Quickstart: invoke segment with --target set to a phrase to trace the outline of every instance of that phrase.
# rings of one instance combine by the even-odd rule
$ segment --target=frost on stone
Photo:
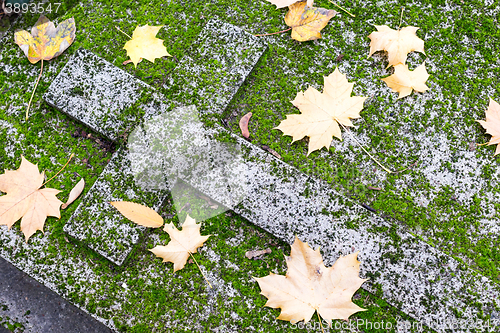
[[[117,67],[87,50],[79,49],[71,58],[50,86],[44,97],[47,103],[62,111],[112,140],[116,141],[121,133],[140,120],[140,115],[134,114],[131,108],[149,86]]]
[[[240,87],[251,72],[255,65],[267,48],[263,42],[256,37],[233,25],[213,19],[207,23],[190,49],[177,66],[176,71],[165,88],[169,89],[173,86],[178,86],[182,98],[188,98],[191,103],[195,103],[201,113],[222,113]]]
[[[196,221],[204,220],[233,208],[246,197],[248,183],[248,169],[240,146],[230,142],[225,142],[217,139],[219,132],[215,129],[206,127],[198,118],[198,110],[193,106],[177,108],[169,112],[152,117],[144,122],[142,126],[136,129],[129,135],[128,144],[130,159],[136,185],[144,190],[170,190],[178,213],[185,206],[179,204],[185,194],[185,188],[175,186],[179,178],[190,185],[194,191],[189,195],[204,199],[208,205],[201,203],[196,209],[192,208],[197,211]],[[196,204],[196,200],[189,200],[190,205]],[[225,207],[220,207],[216,202]]]

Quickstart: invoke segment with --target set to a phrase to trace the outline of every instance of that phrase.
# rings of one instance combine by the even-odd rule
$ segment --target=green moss
[[[395,94],[388,92],[379,78],[371,75],[372,68],[386,68],[386,60],[365,60],[368,53],[368,36],[374,29],[368,22],[398,27],[401,9],[399,5],[347,1],[341,4],[357,15],[355,20],[344,14],[335,17],[323,32],[324,40],[301,43],[290,40],[288,33],[268,40],[269,48],[222,117],[203,117],[209,126],[223,118],[237,134],[239,118],[250,110],[253,114],[250,124],[252,144],[268,146],[279,153],[284,161],[312,176],[322,178],[340,192],[393,218],[395,224],[404,224],[413,232],[450,254],[470,260],[481,273],[498,281],[500,256],[497,238],[480,238],[478,220],[485,216],[489,203],[499,212],[499,204],[486,201],[484,193],[499,194],[498,181],[489,182],[499,168],[499,159],[492,159],[494,147],[477,148],[476,157],[491,160],[491,164],[482,167],[478,176],[487,182],[467,205],[453,200],[455,189],[430,183],[416,153],[398,154],[399,147],[410,147],[414,152],[426,149],[418,142],[404,139],[398,134],[407,129],[416,136],[427,128],[434,128],[455,144],[449,148],[456,157],[471,142],[485,142],[488,138],[475,119],[483,119],[487,103],[486,92],[499,100],[495,77],[500,77],[500,69],[496,66],[500,34],[495,24],[498,18],[484,13],[484,3],[470,1],[460,9],[441,16],[443,1],[430,1],[429,9],[419,5],[405,6],[403,23],[420,27],[418,35],[426,41],[426,55],[437,65],[429,81],[431,89],[440,89],[445,99],[424,102],[426,113],[415,109],[414,99],[396,100]],[[222,0],[201,4],[184,1],[116,2],[104,1],[94,4],[71,1],[64,2],[65,15],[50,13],[49,19],[75,17],[77,24],[77,37],[74,44],[62,55],[48,63],[34,99],[29,123],[22,116],[40,65],[31,65],[9,36],[0,46],[3,63],[13,67],[9,73],[0,70],[0,118],[12,122],[18,133],[14,159],[0,149],[1,168],[18,168],[21,153],[50,176],[56,173],[71,153],[76,153],[73,162],[48,185],[63,190],[59,197],[64,199],[80,177],[85,178],[88,190],[112,156],[94,141],[70,135],[83,126],[44,103],[40,97],[77,47],[86,48],[153,86],[167,98],[183,104],[204,103],[194,100],[196,93],[184,94],[182,81],[165,87],[179,59],[186,55],[204,24],[210,17],[218,17],[256,34],[283,30],[285,12],[265,2],[237,0],[229,1]],[[147,251],[158,243],[165,244],[170,238],[160,230],[153,230],[130,256],[123,267],[117,267],[64,234],[63,227],[82,199],[65,210],[60,220],[49,218],[46,224],[50,245],[42,250],[49,256],[38,261],[58,264],[56,254],[77,258],[86,262],[103,281],[84,283],[71,277],[57,276],[59,290],[76,303],[104,318],[112,319],[121,331],[142,332],[165,329],[165,316],[211,328],[216,326],[221,317],[230,320],[233,311],[243,318],[238,328],[253,325],[264,331],[273,331],[284,322],[274,321],[280,311],[263,307],[266,301],[252,277],[285,272],[283,253],[289,254],[289,246],[233,214],[223,214],[204,222],[202,234],[213,234],[206,247],[225,259],[215,264],[202,251],[195,259],[208,271],[213,268],[225,283],[231,284],[240,294],[228,304],[223,294],[209,299],[206,283],[194,264],[175,274],[171,264],[164,264]],[[307,140],[291,143],[291,138],[274,129],[286,115],[298,112],[289,101],[310,85],[322,90],[324,76],[330,74],[336,65],[355,83],[354,94],[369,96],[360,120],[355,121],[354,135],[367,135],[367,149],[384,164],[396,169],[411,167],[405,172],[384,177],[376,176],[378,167],[354,144],[342,153],[339,140],[332,147],[307,156]],[[144,61],[137,67],[121,65],[127,58],[123,45],[127,39],[114,28],[116,24],[130,35],[137,25],[165,25],[158,35],[175,58],[157,59],[154,64]],[[360,289],[354,301],[369,310],[355,315],[354,319],[395,322],[410,319],[383,301],[380,293],[374,295]],[[273,251],[262,260],[246,260],[245,251],[268,247]],[[185,311],[186,303],[197,310],[200,304],[209,304],[213,311],[200,321],[197,313]],[[28,28],[34,24],[39,15],[27,14],[14,28]],[[170,222],[181,225],[172,206],[167,203],[162,212]],[[138,107],[150,97],[145,93],[129,111],[132,116],[141,117],[144,111]],[[147,268],[159,274],[152,286],[142,280],[142,270]],[[214,76],[219,64],[214,61],[212,71],[202,77],[208,84],[217,83],[220,78]],[[421,205],[414,193],[431,193],[428,206]],[[18,249],[13,254],[18,261],[37,254]],[[372,231],[389,234],[397,248],[399,241],[393,229]],[[412,54],[410,67],[423,61],[425,56]],[[340,36],[346,28],[355,34],[353,42]],[[463,138],[453,131],[457,127],[468,128],[468,136]],[[114,301],[123,302],[122,311],[108,311]],[[244,235],[241,244],[232,247],[226,241]],[[0,127],[0,141],[12,140],[7,132]],[[80,291],[90,285],[98,291],[94,296]],[[448,162],[441,169],[457,172],[453,162]],[[125,280],[129,289],[125,300],[120,298]],[[316,6],[333,8],[327,0],[318,0]],[[397,261],[400,253],[387,253],[390,260]],[[349,221],[347,226],[355,229],[360,221]],[[22,237],[17,223],[12,231]],[[462,41],[465,35],[471,40],[466,46]],[[32,238],[35,243],[43,235],[39,233]],[[71,291],[64,284],[77,283]],[[226,264],[225,260],[237,266],[238,271]],[[467,75],[466,71],[472,67],[475,73]],[[99,136],[85,128],[94,138]],[[368,185],[382,189],[369,190]]]

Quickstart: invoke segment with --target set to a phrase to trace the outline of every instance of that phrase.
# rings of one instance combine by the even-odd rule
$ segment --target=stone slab
[[[44,97],[47,102],[112,140],[117,140],[123,131],[133,128],[142,116],[149,117],[155,114],[162,114],[171,108],[171,104],[153,94],[143,102],[135,103],[154,89],[137,80],[127,73],[88,51],[80,49],[71,59],[51,85]],[[128,221],[110,205],[109,201],[123,200],[137,202],[158,210],[169,193],[165,189],[149,192],[147,188],[136,186],[133,181],[134,173],[131,169],[126,149],[119,149],[63,229],[66,232],[116,264],[121,266],[145,229]],[[209,20],[192,49],[197,51],[195,61],[187,55],[176,68],[173,76],[176,83],[199,89],[191,91],[201,107],[209,107],[219,113],[225,109],[266,48],[265,44],[255,37],[234,26],[215,20]]]
[[[189,95],[191,102],[197,106],[199,111],[203,113],[216,113],[221,114],[225,109],[267,48],[266,44],[260,39],[233,25],[212,18],[205,26],[189,49],[181,60],[176,70],[166,84],[164,88],[172,90],[174,96],[176,92],[182,94],[184,99]]]
[[[146,84],[119,68],[89,51],[81,48],[77,50],[51,84],[43,97],[48,104],[66,113],[75,119],[83,123],[95,131],[116,142],[120,135],[134,127],[140,120],[142,115],[138,113],[132,107],[150,87]]]
[[[46,332],[55,333],[101,333],[112,332],[110,329],[70,303],[62,298],[57,294],[21,271],[0,257],[0,270],[2,278],[0,281],[0,320],[7,317],[24,326],[23,332],[28,333]],[[5,330],[0,325],[0,332],[9,332],[11,331]]]
[[[137,202],[157,210],[161,207],[169,192],[159,190],[145,191],[134,185],[134,178],[127,149],[119,149],[112,157],[109,163],[83,199],[64,227],[64,231],[70,235],[117,265],[121,265],[140,238],[146,228],[137,225],[122,216],[109,202],[114,201],[132,201]]]

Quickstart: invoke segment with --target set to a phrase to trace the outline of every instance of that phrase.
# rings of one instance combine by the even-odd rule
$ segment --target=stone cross
[[[213,200],[230,208],[256,225],[289,243],[297,236],[315,247],[321,246],[326,266],[331,265],[339,255],[358,251],[362,270],[361,275],[371,279],[362,287],[371,292],[382,292],[382,297],[421,323],[441,332],[462,319],[476,320],[481,312],[488,316],[499,304],[499,289],[494,283],[465,267],[455,260],[374,213],[370,212],[337,193],[325,182],[308,176],[219,125],[201,130],[198,114],[222,113],[267,47],[262,42],[238,28],[212,19],[202,31],[192,51],[177,65],[172,81],[167,86],[181,83],[182,93],[193,95],[194,106],[180,106],[174,101],[166,101],[149,86],[86,50],[79,50],[56,78],[44,97],[47,102],[112,140],[119,142],[121,134],[135,127],[128,149],[121,147],[114,155],[64,228],[67,233],[118,265],[123,263],[145,229],[126,221],[107,201],[120,200],[136,201],[158,210],[173,187],[172,177],[178,177]],[[235,200],[228,200],[227,192],[220,190],[221,172],[207,178],[207,170],[214,171],[218,156],[230,150],[221,147],[220,136],[230,141],[232,149],[227,156],[236,156],[236,162],[223,159],[230,166],[244,166],[244,171],[225,174],[223,185],[233,185],[241,174],[245,175],[242,189],[244,193]],[[214,158],[215,162],[208,158],[194,161],[192,145]],[[156,185],[138,186],[140,179],[155,179]],[[186,163],[175,167],[176,157]],[[147,165],[158,160],[162,162],[148,169]],[[466,327],[455,326],[454,331],[466,331]],[[145,165],[141,165],[139,156],[144,156]],[[161,137],[155,149],[153,141]]]

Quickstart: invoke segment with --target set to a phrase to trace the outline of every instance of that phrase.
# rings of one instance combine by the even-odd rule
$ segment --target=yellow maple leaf
[[[202,246],[205,241],[211,236],[209,235],[201,236],[200,232],[201,224],[196,224],[196,221],[188,215],[182,227],[182,231],[180,231],[171,223],[165,225],[164,229],[169,235],[171,239],[167,246],[157,246],[149,250],[159,257],[163,258],[163,262],[170,262],[174,263],[174,273],[184,267],[189,256],[197,252],[197,248]]]
[[[31,63],[35,63],[41,60],[50,60],[59,55],[71,45],[74,40],[76,29],[75,22],[73,18],[68,19],[60,23],[56,28],[53,22],[49,21],[45,16],[41,15],[35,25],[31,30],[31,34],[25,30],[16,31],[14,35],[15,43],[18,44]]]
[[[420,28],[410,26],[402,28],[401,30],[394,30],[385,25],[380,26],[375,26],[378,31],[372,33],[367,37],[371,39],[369,57],[377,51],[383,50],[388,52],[389,63],[388,67],[399,64],[405,64],[408,52],[416,51],[424,53],[424,41],[419,38],[416,34],[416,31]]]
[[[328,10],[323,8],[309,7],[304,0],[300,2],[297,2],[289,6],[289,10],[285,17],[285,23],[292,28],[292,32],[291,37],[298,41],[307,41],[321,38],[320,32],[328,23],[328,22],[337,12],[333,10]]]
[[[276,5],[277,8],[281,8],[289,6],[301,0],[267,0],[270,2],[275,5]],[[313,5],[313,0],[307,0],[307,6],[312,7]]]
[[[164,56],[171,56],[167,51],[161,39],[155,37],[158,32],[163,26],[152,26],[146,25],[136,27],[130,40],[124,45],[124,48],[127,52],[127,54],[136,67],[141,60],[143,58],[151,62],[154,62],[156,58],[160,58]]]
[[[490,142],[489,140],[488,145],[492,145],[497,144],[497,147],[494,156],[500,153],[500,104],[490,98],[488,109],[486,111],[486,120],[477,120],[482,125],[486,132],[492,136]]]
[[[286,258],[288,271],[285,276],[273,274],[262,278],[255,278],[261,288],[261,292],[268,300],[265,306],[282,309],[278,319],[295,323],[302,320],[307,323],[312,317],[316,311],[330,324],[333,319],[342,319],[346,320],[354,313],[364,310],[351,301],[353,295],[367,279],[359,278],[359,271],[360,263],[357,259],[357,252],[340,258],[330,268],[325,267],[319,248],[315,251],[296,237],[291,249],[291,256]]]
[[[408,65],[399,64],[394,66],[395,72],[391,76],[381,79],[395,92],[399,92],[398,100],[399,99],[412,94],[410,93],[414,90],[418,92],[424,92],[429,89],[425,83],[429,77],[429,75],[426,70],[425,63],[417,67],[413,72],[408,69]]]
[[[46,188],[40,189],[43,183],[44,177],[44,172],[40,173],[37,166],[29,162],[22,155],[22,161],[18,170],[6,170],[4,174],[0,175],[0,191],[7,194],[0,197],[0,225],[7,225],[10,230],[15,222],[21,218],[21,231],[25,234],[26,241],[38,230],[43,231],[44,224],[48,216],[60,218],[60,212],[59,208],[63,203],[55,196],[61,191],[50,188]]]
[[[299,92],[296,97],[291,103],[301,111],[301,114],[287,115],[287,118],[281,122],[279,126],[275,128],[281,130],[285,135],[289,135],[293,137],[292,143],[306,136],[310,137],[309,138],[308,156],[311,152],[325,147],[328,149],[334,136],[342,140],[341,130],[339,124],[346,126],[353,126],[350,119],[359,118],[359,113],[363,108],[363,103],[367,97],[351,96],[352,90],[354,83],[349,83],[345,75],[342,75],[337,67],[334,72],[324,79],[325,83],[323,93],[321,93],[311,86],[304,92]]]

